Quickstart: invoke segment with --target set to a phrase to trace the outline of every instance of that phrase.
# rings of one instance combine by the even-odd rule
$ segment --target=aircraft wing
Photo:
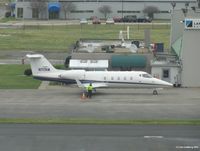
[[[109,86],[105,83],[92,82],[93,89],[94,88],[99,88],[103,87],[107,87]],[[80,80],[76,80],[78,87],[83,88],[87,88],[88,87],[90,83],[81,83],[81,81]]]

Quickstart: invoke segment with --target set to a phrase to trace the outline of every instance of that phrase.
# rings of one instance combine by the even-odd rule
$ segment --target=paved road
[[[4,23],[0,23],[0,28],[23,28],[23,26],[56,26],[63,25],[61,26],[66,25],[80,25],[80,20],[47,20],[49,21],[43,20],[42,21],[36,20],[25,20],[21,21],[11,21]],[[128,25],[168,25],[169,27],[170,23],[157,23],[151,22],[153,23],[116,23],[114,24],[121,25],[125,25],[123,24]],[[105,21],[100,24],[106,25]],[[92,21],[89,21],[88,24],[92,24]]]
[[[94,95],[92,99],[88,99],[84,100],[80,99],[80,89],[73,87],[49,87],[45,90],[0,90],[0,118],[24,118],[28,117],[41,118],[50,118],[54,117],[67,118],[88,118],[111,119],[200,119],[200,88],[179,88],[165,89],[159,92],[158,96],[152,96],[152,90],[144,89],[146,90],[132,89],[98,89],[97,94]]]
[[[36,51],[27,51],[29,50],[25,51],[19,50],[18,51],[14,50],[1,50],[0,57],[1,58],[0,61],[1,62],[3,63],[10,60],[12,61],[13,60],[20,60],[20,62],[22,58],[24,58],[27,54],[31,54],[40,53]],[[47,52],[42,52],[42,53],[47,59],[52,60],[65,60],[68,55],[68,53],[66,52],[58,52],[58,50],[55,50],[55,52],[48,52],[48,51],[49,50],[45,50],[43,51],[47,51]]]
[[[30,64],[28,60],[25,56],[28,54],[38,53],[34,51],[15,51],[10,50],[5,51],[1,50],[0,57],[0,64],[22,64],[22,59],[26,59],[24,60],[24,64]],[[46,52],[42,53],[46,57],[47,57],[48,60],[53,64],[64,64],[64,62],[67,56],[68,56],[67,52]]]
[[[108,125],[21,125],[12,125],[4,124],[0,126],[0,150],[5,151],[148,151],[146,150],[155,151],[196,151],[200,150],[200,126],[145,126],[141,125],[135,126],[126,126],[118,125],[120,126]]]

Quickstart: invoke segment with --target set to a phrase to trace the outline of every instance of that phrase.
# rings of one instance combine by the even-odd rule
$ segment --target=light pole
[[[174,10],[176,6],[176,2],[172,1],[174,2],[171,2],[172,9],[171,12],[171,28],[170,32],[171,30],[170,37],[170,50],[172,46],[172,37],[173,33],[172,35],[173,29],[173,20]]]
[[[187,16],[188,10],[189,2],[186,2],[185,4],[185,8],[182,8],[182,11],[185,17]]]
[[[121,16],[123,19],[123,6],[124,8],[123,4],[123,0],[122,0],[121,7]]]

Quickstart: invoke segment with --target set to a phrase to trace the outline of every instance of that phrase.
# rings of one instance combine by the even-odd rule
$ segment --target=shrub
[[[24,75],[29,76],[33,75],[32,74],[32,70],[29,68],[24,71]]]

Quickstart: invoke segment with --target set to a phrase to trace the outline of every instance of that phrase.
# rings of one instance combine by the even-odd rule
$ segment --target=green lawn
[[[49,118],[42,119],[26,118],[27,119],[20,118],[0,118],[0,123],[3,124],[7,123],[12,124],[87,124],[106,125],[200,125],[200,120],[192,120],[194,119],[188,120],[131,120],[133,119],[127,120],[113,120],[95,119],[91,119],[81,118],[79,119],[77,118],[72,119],[58,118],[47,119]]]
[[[41,82],[32,78],[33,77],[24,76],[24,70],[28,68],[30,68],[30,66],[26,65],[0,65],[0,89],[34,89],[38,88]]]
[[[119,30],[125,30],[127,25],[69,25],[63,26],[27,26],[22,29],[0,29],[0,50],[32,50],[41,52],[42,51],[48,51],[67,52],[74,43],[81,38],[108,39],[117,39],[119,34]],[[165,48],[169,48],[169,41],[170,29],[169,25],[156,25],[152,24],[148,25],[143,25],[137,24],[139,25],[130,25],[130,39],[144,39],[144,29],[151,29],[151,42],[163,42],[165,47]]]

